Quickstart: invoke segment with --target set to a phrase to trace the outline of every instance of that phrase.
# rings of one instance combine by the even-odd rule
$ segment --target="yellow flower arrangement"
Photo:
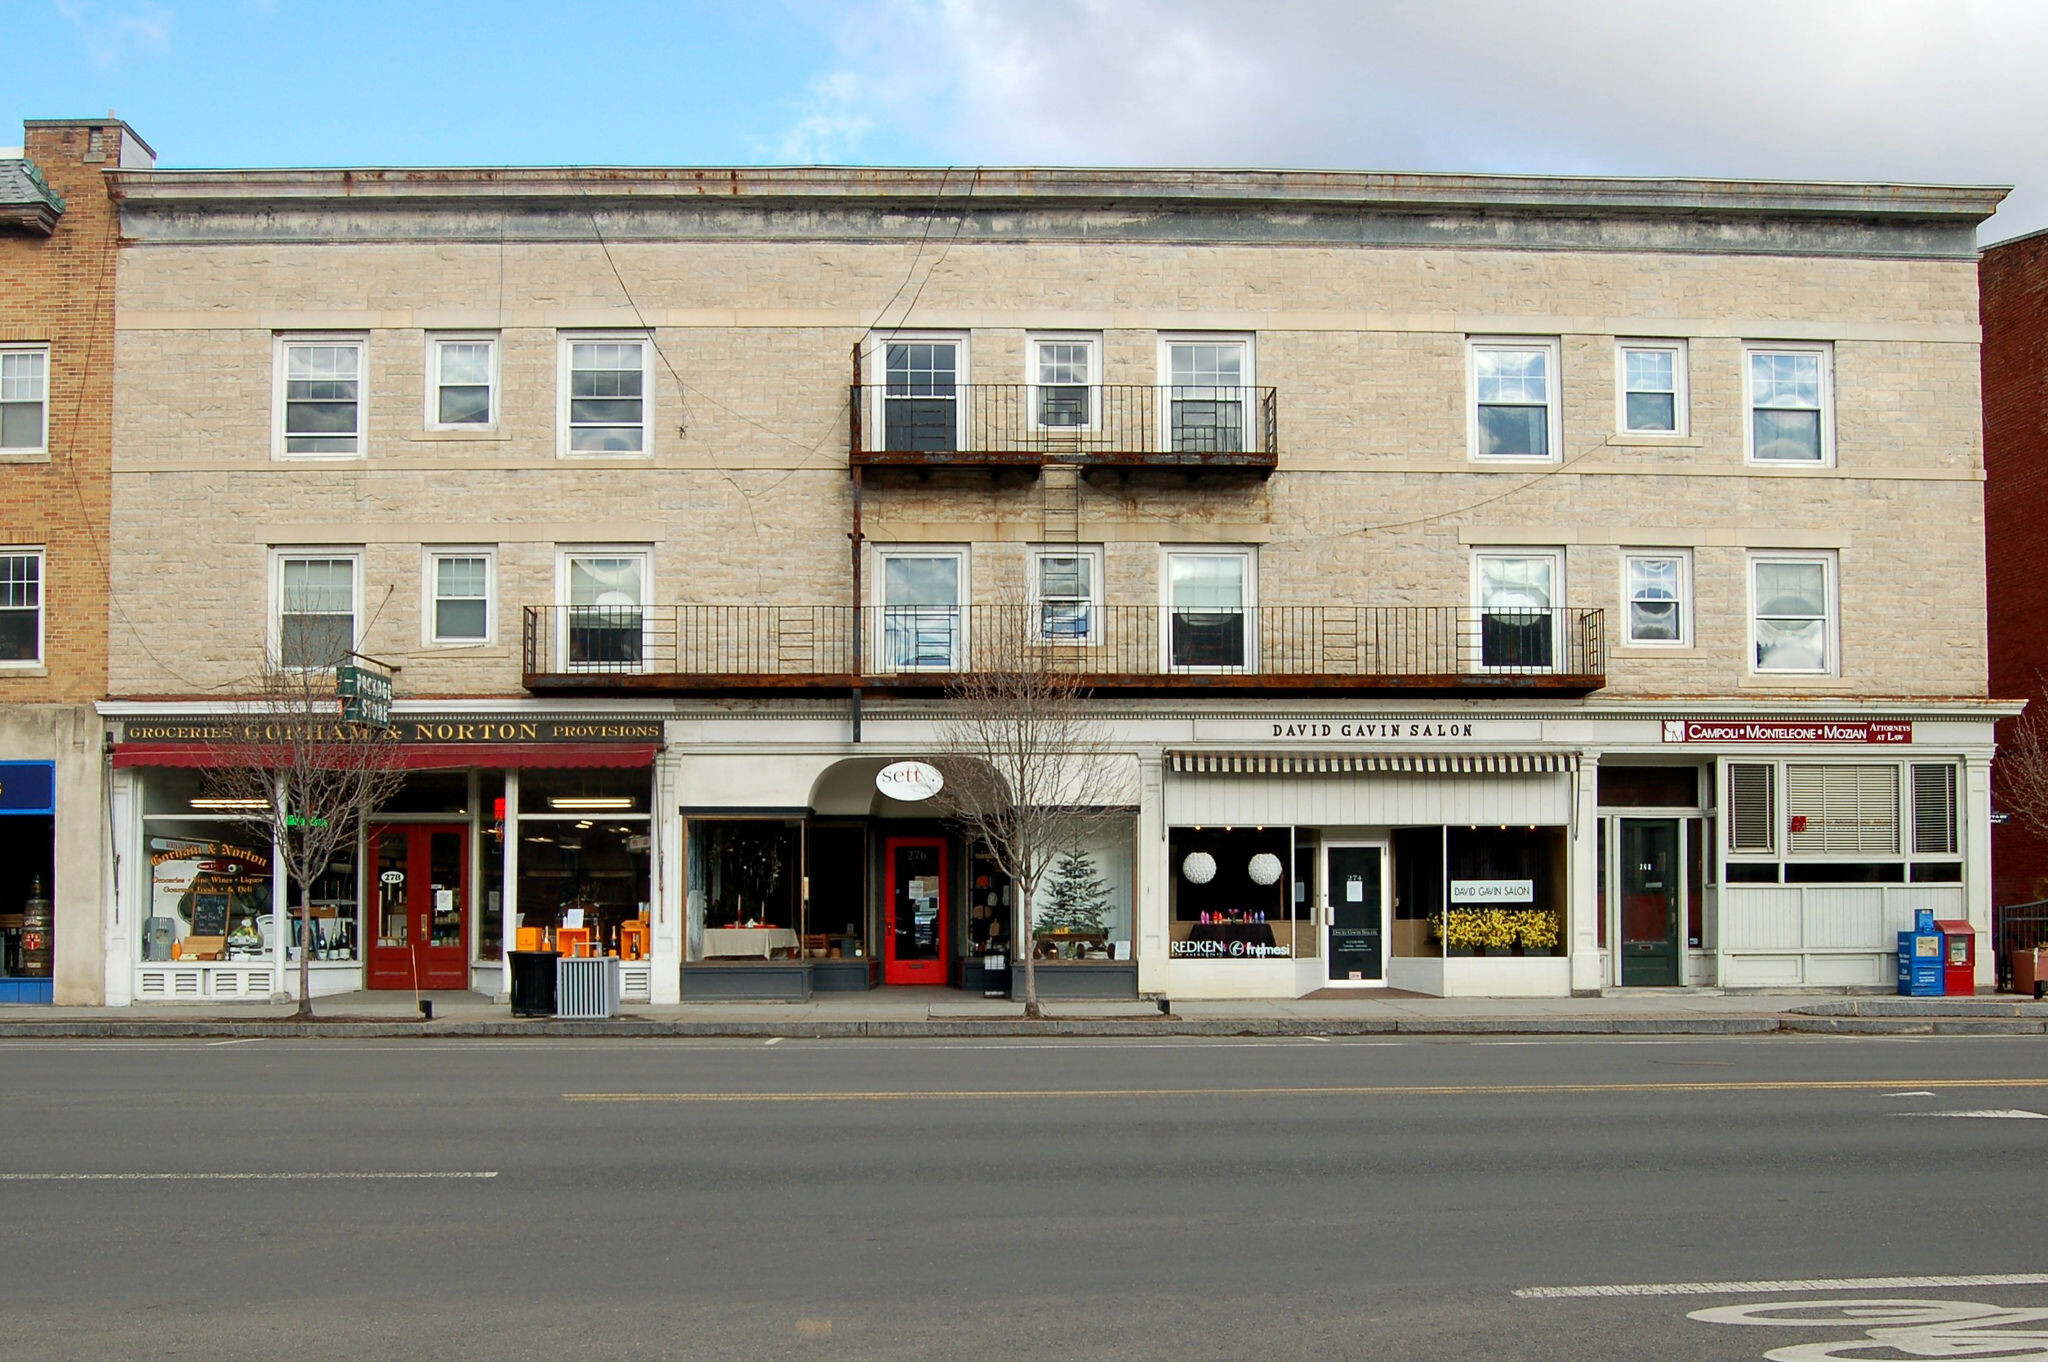
[[[1453,908],[1446,913],[1432,914],[1428,928],[1430,939],[1442,941],[1451,950],[1506,950],[1518,944],[1525,950],[1547,953],[1555,947],[1559,939],[1557,916],[1551,911],[1490,908]]]
[[[1519,921],[1516,925],[1520,943],[1525,950],[1548,953],[1557,945],[1559,938],[1558,922],[1555,913],[1545,910],[1537,910],[1518,913]]]

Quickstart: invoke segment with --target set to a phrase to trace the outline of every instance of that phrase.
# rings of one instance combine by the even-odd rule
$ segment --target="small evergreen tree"
[[[1074,931],[1102,931],[1109,898],[1109,886],[1100,876],[1090,854],[1081,848],[1062,853],[1054,868],[1050,885],[1050,900],[1036,915],[1039,928]]]

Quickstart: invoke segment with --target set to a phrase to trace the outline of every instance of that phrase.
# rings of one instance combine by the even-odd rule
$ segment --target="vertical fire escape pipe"
[[[865,658],[863,592],[864,533],[863,522],[863,468],[850,457],[850,475],[852,483],[852,529],[850,533],[853,600],[852,623],[853,654],[850,711],[852,741],[857,744],[862,740],[862,680]],[[862,447],[861,378],[861,343],[857,341],[852,349],[853,379],[849,395],[850,454],[857,457]]]

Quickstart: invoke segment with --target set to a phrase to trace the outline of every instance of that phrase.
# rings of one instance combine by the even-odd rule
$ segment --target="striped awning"
[[[1361,773],[1455,774],[1537,774],[1575,771],[1579,768],[1577,752],[1398,753],[1308,753],[1204,751],[1170,751],[1166,754],[1170,770],[1185,773],[1224,774],[1338,774]]]

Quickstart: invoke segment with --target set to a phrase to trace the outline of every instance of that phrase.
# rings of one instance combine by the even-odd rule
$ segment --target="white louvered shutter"
[[[1838,856],[1895,855],[1899,852],[1899,773],[1895,766],[1791,764],[1786,767],[1787,786],[1788,848],[1792,854]]]
[[[1912,767],[1913,813],[1913,852],[1919,855],[1951,855],[1957,851],[1956,768],[1951,764],[1917,764]]]
[[[1775,809],[1773,767],[1767,764],[1740,763],[1728,766],[1728,824],[1731,850],[1739,852],[1770,852],[1775,850]]]

